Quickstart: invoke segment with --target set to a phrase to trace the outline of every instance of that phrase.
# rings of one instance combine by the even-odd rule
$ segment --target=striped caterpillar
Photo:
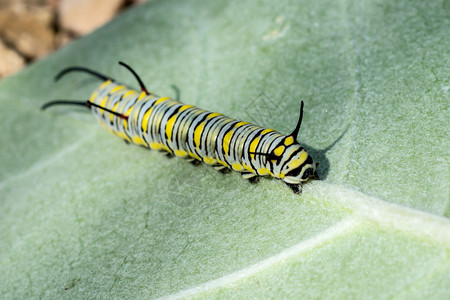
[[[203,162],[224,173],[232,170],[240,172],[243,177],[253,183],[258,181],[260,176],[270,176],[282,180],[296,193],[301,193],[302,184],[310,179],[318,179],[316,168],[318,163],[314,164],[312,158],[297,141],[297,137],[303,117],[303,100],[301,105],[298,123],[291,134],[284,135],[273,130],[260,127],[247,122],[239,121],[220,114],[206,111],[191,105],[187,105],[167,97],[160,97],[148,91],[140,78],[133,69],[122,62],[118,62],[133,74],[140,86],[141,92],[129,88],[102,74],[84,67],[68,67],[57,74],[54,80],[58,80],[68,73],[76,71],[88,73],[104,81],[92,94],[88,101],[55,100],[42,105],[43,110],[51,106],[64,104],[85,106],[90,109],[103,127],[127,142],[166,152],[170,156],[184,157],[195,164]]]

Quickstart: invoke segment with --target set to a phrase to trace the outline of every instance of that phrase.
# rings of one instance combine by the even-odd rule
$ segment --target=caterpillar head
[[[271,175],[282,180],[296,193],[300,193],[302,183],[312,179],[319,179],[316,171],[318,163],[314,163],[312,157],[300,145],[297,141],[297,137],[302,121],[304,104],[302,100],[300,110],[299,119],[295,128],[292,133],[281,140],[279,144],[268,153],[250,152],[250,154],[258,154],[266,157],[266,168],[273,171]]]
[[[302,100],[301,103],[299,118],[296,126],[292,133],[285,138],[282,145],[274,149],[273,154],[276,155],[281,156],[279,168],[280,171],[279,176],[295,193],[300,193],[302,183],[307,181],[310,179],[319,179],[316,170],[318,163],[314,164],[312,157],[298,144],[297,139],[298,133],[302,122],[304,102]]]
[[[301,184],[311,179],[319,179],[316,170],[319,163],[314,163],[312,158],[301,145],[295,142],[293,138],[288,136],[277,145],[273,150],[268,153],[251,152],[251,154],[260,155],[266,157],[265,166],[268,170],[271,170],[271,175],[282,180],[296,193],[301,193]]]
[[[303,149],[295,155],[291,156],[290,158],[286,158],[281,166],[281,172],[282,180],[289,185],[298,185],[311,179],[319,179],[316,170],[318,163],[314,164],[312,157]]]
[[[270,155],[269,159],[273,165],[273,169],[276,170],[275,175],[289,185],[299,185],[311,179],[319,179],[316,171],[318,163],[314,164],[312,157],[297,143],[293,143],[289,145],[286,145],[286,141],[289,143],[289,138],[287,138],[284,142],[274,149]]]

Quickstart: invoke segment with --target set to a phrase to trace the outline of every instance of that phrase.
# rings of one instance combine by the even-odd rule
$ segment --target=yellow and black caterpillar
[[[241,172],[242,176],[252,182],[256,182],[260,176],[271,176],[282,180],[296,193],[300,193],[302,183],[310,179],[318,179],[313,159],[297,141],[303,113],[303,100],[301,104],[300,115],[295,130],[289,135],[284,135],[273,130],[260,127],[247,122],[239,121],[220,114],[206,111],[191,105],[187,105],[167,97],[160,97],[148,92],[138,75],[126,64],[119,62],[135,76],[141,87],[141,92],[129,88],[102,74],[83,67],[70,67],[61,71],[55,78],[56,81],[69,72],[78,71],[89,73],[105,81],[91,94],[90,100],[82,101],[54,100],[43,105],[42,110],[54,105],[65,104],[88,106],[104,128],[128,142],[154,149],[168,152],[168,154],[186,158],[194,163],[204,162],[223,172],[231,170]]]

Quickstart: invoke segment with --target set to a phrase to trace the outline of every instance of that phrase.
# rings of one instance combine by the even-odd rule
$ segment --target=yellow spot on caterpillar
[[[303,150],[304,151],[301,151],[300,155],[300,159],[302,163],[308,158],[308,156],[307,152]]]
[[[119,102],[117,102],[111,110],[115,112],[116,112],[117,107],[119,104]],[[110,120],[112,123],[114,116],[115,115],[111,113],[110,116]]]
[[[286,138],[284,143],[286,146],[290,145],[294,143],[294,138],[291,136],[290,136]]]
[[[203,122],[197,126],[197,127],[194,132],[194,142],[196,147],[198,148],[200,147],[200,143],[201,135],[203,131],[205,123]]]
[[[281,156],[283,153],[285,149],[285,147],[284,146],[280,146],[278,147],[274,150],[274,154],[277,156]]]
[[[266,175],[267,173],[267,169],[265,168],[261,168],[258,170],[258,174],[261,175]]]
[[[228,155],[230,141],[233,133],[233,131],[229,131],[224,137],[223,140],[223,144],[222,146],[226,155]]]
[[[210,164],[210,165],[215,163],[216,161],[214,158],[210,157],[204,157],[203,161],[208,164]]]
[[[285,177],[285,174],[284,173],[280,173],[276,175],[278,176],[277,177],[281,179]]]
[[[245,164],[243,164],[243,167],[247,170],[251,172],[254,172],[254,170],[249,166]]]
[[[129,90],[129,91],[124,94],[123,93],[123,98],[127,97],[133,94],[134,93],[136,92],[132,90]]]
[[[301,161],[298,159],[293,159],[288,165],[290,169],[294,169],[301,165]]]
[[[192,105],[184,105],[181,107],[180,108],[179,110],[180,112],[192,107],[194,106]]]
[[[235,171],[241,171],[243,168],[244,167],[240,164],[238,163],[234,163],[233,162],[232,167]]]
[[[169,140],[171,139],[173,128],[175,121],[178,115],[176,114],[170,118],[167,122],[166,129],[166,134]]]
[[[189,151],[189,155],[192,157],[197,159],[198,160],[202,161],[202,160],[198,155],[194,153]]]
[[[264,129],[261,133],[261,135],[263,135],[267,133],[275,131],[272,129]]]
[[[101,102],[100,106],[103,107],[105,107],[106,101],[107,103],[108,98],[106,95]],[[105,110],[101,109],[100,112],[103,113],[104,111]]]
[[[159,143],[152,142],[151,144],[150,142],[150,147],[153,149],[157,150],[161,149],[162,145]]]
[[[93,92],[89,100],[90,102],[94,102],[96,97],[97,97],[97,93],[95,90],[94,94]]]
[[[134,105],[130,107],[125,114],[125,116],[129,116],[130,113],[134,106]]]
[[[210,119],[215,117],[218,116],[223,115],[219,113],[212,113],[208,115],[207,119]]]
[[[171,98],[167,97],[161,97],[161,98],[157,100],[154,104],[155,105],[160,103]]]
[[[130,141],[130,140],[127,135],[122,132],[117,132],[117,135],[123,139],[129,141]]]
[[[259,136],[255,138],[251,143],[249,148],[249,152],[255,152],[255,151],[260,140],[260,137]],[[252,159],[254,159],[254,154],[251,154]]]
[[[134,136],[133,138],[132,136],[132,141],[136,144],[138,145],[142,145],[147,146],[147,145],[144,140],[140,137],[138,136]]]
[[[294,169],[298,167],[302,164],[303,164],[306,159],[307,159],[308,155],[305,151],[301,151],[299,158],[297,159],[292,160],[288,165],[288,166],[290,169]]]
[[[146,95],[147,97],[147,93],[143,92],[145,91],[140,91],[142,92],[140,93],[138,99],[135,101],[139,101],[142,100]]]
[[[185,157],[187,154],[187,152],[183,150],[175,150],[175,155],[179,157]]]
[[[163,144],[161,144],[162,149],[163,149],[168,152],[171,153],[173,152],[168,148],[168,147]]]
[[[120,85],[115,87],[109,92],[112,93],[113,93],[125,88],[125,87]]]
[[[228,167],[228,164],[224,162],[219,159],[217,159],[217,162],[227,167]]]
[[[153,109],[153,107],[151,107],[144,115],[142,121],[141,127],[144,132],[146,132],[146,131],[148,124],[150,115]]]
[[[106,80],[106,81],[102,83],[99,87],[99,89],[103,89],[104,88],[108,85],[112,83],[112,81],[110,80]]]

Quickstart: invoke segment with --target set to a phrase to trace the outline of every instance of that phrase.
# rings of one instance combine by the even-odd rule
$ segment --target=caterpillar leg
[[[226,174],[231,172],[231,169],[230,169],[225,166],[220,164],[215,164],[217,165],[213,165],[213,168],[218,171],[222,173],[222,174]]]
[[[251,184],[255,184],[259,182],[260,181],[260,177],[259,176],[255,176],[253,177],[252,177],[248,179]]]
[[[241,176],[245,179],[248,179],[250,183],[255,184],[253,183],[258,183],[259,181],[259,176],[256,174],[248,172],[243,172],[242,174],[241,172]]]
[[[302,185],[300,184],[292,184],[286,183],[286,185],[290,187],[295,194],[300,194],[302,191]]]
[[[231,172],[231,169],[225,167],[219,170],[219,172],[221,172],[223,174],[227,174]]]
[[[187,158],[187,161],[191,163],[192,165],[197,166],[201,164],[202,162],[194,158]]]

